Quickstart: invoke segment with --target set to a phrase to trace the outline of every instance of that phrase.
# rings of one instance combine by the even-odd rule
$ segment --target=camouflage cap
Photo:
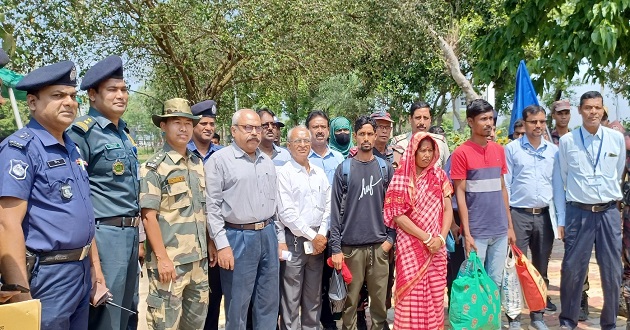
[[[165,119],[171,117],[181,117],[188,118],[193,120],[193,126],[197,124],[200,120],[200,116],[193,115],[189,104],[188,100],[180,98],[173,98],[175,99],[170,99],[164,102],[164,106],[163,110],[162,115],[153,115],[152,118],[153,123],[158,127],[160,127],[160,123]]]

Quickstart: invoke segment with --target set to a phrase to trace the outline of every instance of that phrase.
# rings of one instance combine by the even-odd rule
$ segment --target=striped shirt
[[[490,238],[506,234],[508,226],[506,210],[503,198],[501,181],[502,175],[507,174],[507,167],[504,149],[498,144],[489,140],[485,148],[469,140],[455,150],[452,155],[452,163],[450,175],[452,180],[466,180],[465,192],[466,204],[468,208],[469,229],[473,238]]]

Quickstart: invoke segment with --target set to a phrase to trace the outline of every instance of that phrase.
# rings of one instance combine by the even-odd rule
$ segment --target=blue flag
[[[516,75],[516,84],[514,100],[509,129],[509,136],[511,137],[514,131],[514,125],[517,120],[522,118],[522,112],[524,108],[530,105],[534,105],[538,106],[539,104],[536,91],[535,91],[525,64],[525,60],[521,60]]]

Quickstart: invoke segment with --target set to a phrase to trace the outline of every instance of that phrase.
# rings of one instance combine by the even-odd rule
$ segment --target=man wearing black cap
[[[217,112],[216,102],[213,100],[206,100],[192,106],[191,109],[192,113],[197,116],[201,116],[201,118],[196,126],[194,127],[192,139],[188,144],[188,149],[194,153],[205,162],[214,152],[221,148],[211,142],[215,132],[215,124]]]
[[[121,118],[126,109],[128,98],[127,87],[123,79],[123,64],[120,56],[112,55],[102,60],[89,69],[83,78],[80,88],[87,91],[90,102],[88,115],[78,118],[67,133],[76,142],[87,163],[92,201],[96,220],[96,230],[95,237],[100,249],[100,259],[106,283],[112,294],[114,303],[128,309],[136,310],[133,301],[137,291],[139,238],[139,215],[138,196],[139,190],[137,150],[124,121]],[[89,329],[126,329],[131,315],[122,309],[107,304],[90,309]]]
[[[205,163],[210,156],[221,147],[211,142],[215,131],[215,120],[217,113],[216,102],[212,100],[206,100],[191,106],[192,115],[200,116],[199,122],[194,127],[191,141],[187,145],[188,149],[199,157]],[[203,329],[209,330],[218,329],[219,316],[222,297],[222,292],[220,276],[220,267],[213,262],[211,262],[208,268],[208,278],[210,289],[210,293],[207,318]],[[213,248],[214,244],[211,239],[208,243]]]
[[[81,157],[78,147],[65,132],[75,118],[78,107],[76,99],[76,70],[72,62],[65,61],[37,69],[26,76],[17,84],[16,89],[27,92],[27,103],[32,118],[26,126],[11,135],[0,144],[0,273],[5,284],[15,284],[31,290],[13,297],[13,302],[39,298],[42,305],[41,329],[87,329],[91,285],[103,280],[96,245],[92,244],[94,235],[94,213],[85,161]]]

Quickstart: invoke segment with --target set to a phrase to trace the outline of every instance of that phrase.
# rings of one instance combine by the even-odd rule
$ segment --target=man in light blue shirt
[[[305,124],[311,135],[311,150],[308,157],[309,163],[324,170],[324,171],[331,186],[333,181],[335,172],[338,166],[343,162],[344,158],[340,152],[332,150],[328,145],[329,131],[329,118],[322,110],[314,110],[308,114]],[[320,321],[324,330],[337,329],[329,304],[328,293],[329,280],[332,274],[332,268],[325,264],[322,279],[322,306],[321,310]],[[324,252],[324,255],[329,256],[328,246]]]
[[[546,112],[541,106],[531,105],[523,109],[523,126],[525,133],[507,145],[505,151],[508,171],[505,177],[505,183],[509,195],[510,209],[518,248],[525,253],[531,248],[532,262],[544,279],[547,285],[550,284],[547,275],[549,259],[551,255],[555,234],[555,224],[551,220],[549,208],[552,198],[552,182],[554,159],[558,150],[556,146],[543,138],[543,132],[546,128]],[[548,329],[543,320],[544,310],[530,312],[531,324],[530,328],[539,330]],[[520,315],[514,319],[510,319],[510,329],[520,329]]]
[[[559,237],[565,240],[565,254],[562,262],[561,283],[561,300],[560,329],[574,329],[577,325],[580,306],[581,287],[587,273],[592,249],[595,244],[597,262],[600,268],[604,305],[600,320],[601,329],[615,329],[619,300],[622,273],[621,256],[621,216],[616,204],[623,198],[620,185],[624,167],[625,144],[623,134],[599,124],[604,113],[602,96],[599,92],[593,91],[581,95],[579,111],[583,121],[583,126],[561,137],[553,181],[554,200],[557,211]]]
[[[311,144],[312,148],[309,155],[309,162],[314,165],[322,168],[325,172],[330,184],[332,184],[335,171],[340,163],[344,161],[344,157],[340,152],[333,150],[328,146],[329,130],[328,126],[329,120],[327,115],[323,112],[319,110],[310,112],[306,120],[306,125],[311,134],[312,140]]]

